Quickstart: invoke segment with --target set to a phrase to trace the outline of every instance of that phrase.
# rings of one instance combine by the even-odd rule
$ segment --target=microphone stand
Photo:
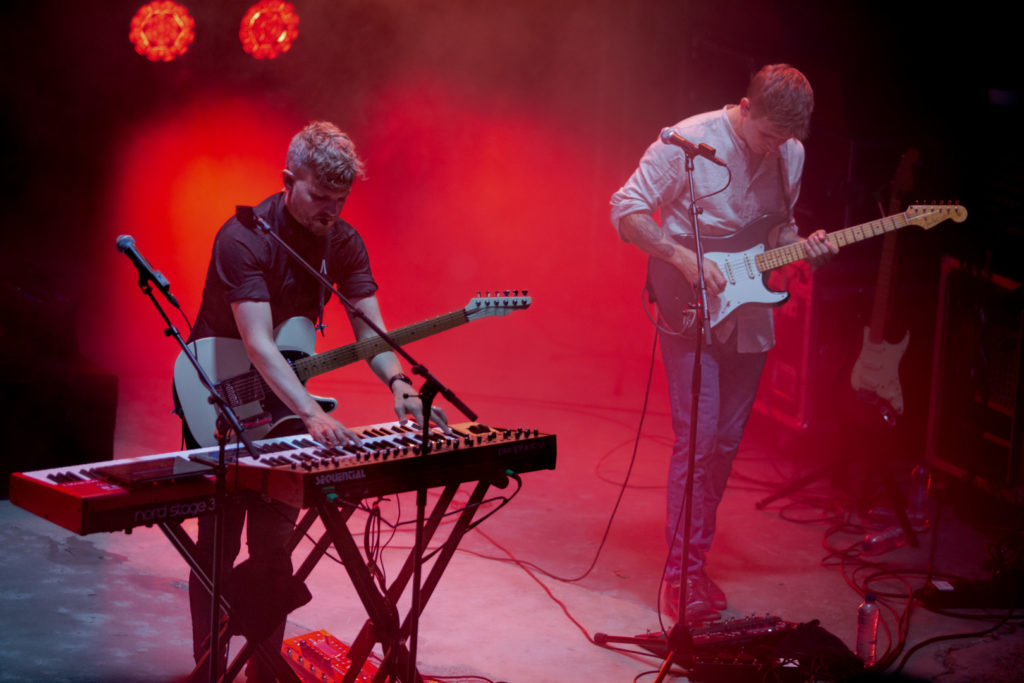
[[[217,422],[218,460],[213,472],[215,476],[213,553],[209,589],[211,593],[211,622],[209,660],[209,679],[212,683],[220,679],[219,639],[220,635],[219,621],[223,574],[222,561],[224,538],[224,510],[227,498],[226,481],[226,445],[232,430],[253,458],[258,459],[259,455],[231,407],[215,388],[214,384],[153,293],[148,273],[140,265],[136,264],[139,271],[139,288],[151,301],[166,324],[164,334],[174,338],[196,371],[201,382],[210,394],[209,400],[215,407],[219,414]],[[174,306],[180,310],[176,301],[164,287],[160,289]]]
[[[422,376],[425,381],[419,393],[423,409],[421,440],[421,455],[427,455],[430,449],[430,431],[429,426],[433,400],[439,392],[471,421],[477,420],[477,414],[434,376],[425,366],[418,362],[383,330],[345,297],[324,275],[306,261],[272,229],[265,219],[256,214],[252,207],[237,206],[235,215],[244,226],[269,237],[286,250],[288,254],[319,282],[336,296],[350,315],[360,319],[378,336],[409,363],[413,373]],[[416,657],[419,614],[422,609],[421,588],[423,545],[423,528],[425,520],[426,488],[421,485],[416,490],[417,519],[413,553],[413,577],[410,634],[408,683],[415,683],[419,678],[416,671]],[[395,631],[396,639],[400,638],[400,628]],[[395,650],[385,647],[385,653]]]
[[[702,379],[702,358],[703,346],[713,344],[712,339],[703,261],[704,257],[699,218],[701,210],[693,199],[690,207],[694,238],[694,249],[697,261],[696,305],[697,309],[693,368],[692,372],[688,459],[683,510],[683,537],[681,576],[677,622],[666,636],[615,637],[600,633],[595,634],[595,643],[602,645],[606,643],[626,643],[642,646],[659,656],[663,654],[665,658],[654,683],[663,681],[673,664],[685,653],[692,653],[694,649],[692,634],[687,623],[688,566],[692,520],[692,501],[700,391]],[[696,197],[694,185],[694,160],[696,156],[703,156],[697,146],[680,146],[685,156],[685,165],[691,198]]]
[[[686,617],[692,518],[692,504],[699,404],[702,376],[702,354],[704,345],[711,345],[712,341],[704,267],[704,255],[699,218],[700,210],[694,199],[691,203],[691,221],[694,232],[694,246],[697,262],[697,332],[695,336],[694,361],[692,373],[687,478],[685,490],[681,576],[677,622],[668,634],[667,643],[668,653],[654,683],[659,683],[664,679],[672,665],[680,654],[693,651],[693,641]],[[698,152],[684,149],[687,173],[691,198],[696,197],[694,185],[694,159]]]

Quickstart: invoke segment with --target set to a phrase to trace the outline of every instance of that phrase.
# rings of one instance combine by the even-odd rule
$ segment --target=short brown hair
[[[318,182],[336,190],[351,185],[355,179],[363,176],[364,166],[356,153],[355,146],[349,136],[332,123],[324,121],[312,121],[292,138],[287,154],[286,167],[293,172],[303,167],[308,168]]]
[[[766,117],[774,124],[785,130],[793,137],[804,140],[809,132],[811,114],[814,106],[813,90],[808,80],[800,71],[788,64],[773,64],[762,67],[752,79],[748,87],[746,96],[751,103],[751,114],[756,117]]]

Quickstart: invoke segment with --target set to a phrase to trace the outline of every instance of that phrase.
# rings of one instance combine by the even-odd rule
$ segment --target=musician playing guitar
[[[242,225],[235,217],[223,225],[216,237],[193,339],[212,337],[240,338],[252,363],[277,397],[298,416],[311,437],[327,446],[358,442],[358,436],[325,411],[301,383],[275,342],[275,328],[297,315],[316,321],[330,295],[277,242]],[[366,249],[357,231],[338,216],[356,179],[362,175],[362,164],[349,137],[331,123],[313,121],[292,139],[283,173],[284,190],[266,199],[254,209],[280,236],[314,266],[318,266],[368,318],[384,329]],[[244,514],[249,516],[247,538],[250,558],[259,573],[291,576],[291,562],[283,546],[299,512],[292,507],[253,496],[244,507],[227,510],[225,525],[225,564],[230,567],[239,551]],[[372,370],[391,391],[394,409],[401,421],[411,417],[422,425],[422,406],[396,356],[390,350],[367,359]],[[194,646],[197,662],[209,633],[210,597],[194,575],[190,579]],[[198,546],[207,564],[212,553],[213,531],[211,517],[200,517]],[[252,659],[247,670],[248,680],[274,680],[274,675],[259,658]],[[357,339],[375,336],[371,328],[359,319],[350,318]],[[280,627],[265,640],[271,651],[280,651],[283,634],[283,614]],[[446,428],[444,412],[435,405],[431,419]],[[187,424],[183,424],[187,448],[198,445]],[[274,595],[249,595],[251,602],[269,601]]]
[[[814,96],[807,79],[795,68],[783,64],[763,67],[754,77],[739,104],[692,117],[673,126],[672,131],[696,144],[705,143],[715,148],[728,169],[697,158],[694,183],[704,236],[752,235],[769,247],[801,242],[791,212],[799,194],[805,152],[799,140],[807,136]],[[714,534],[716,512],[752,405],[768,349],[774,344],[771,309],[763,305],[742,306],[712,325],[713,343],[703,351],[701,392],[695,465],[690,554],[687,563],[687,618],[692,624],[717,619],[726,605],[725,595],[708,577],[703,565]],[[682,150],[658,140],[648,148],[632,176],[612,197],[611,217],[620,237],[682,274],[685,284],[697,281],[696,255],[686,236],[692,236],[689,187]],[[682,532],[677,530],[687,473],[694,330],[683,330],[679,335],[661,329],[660,343],[668,377],[675,439],[668,478],[666,536],[672,551],[662,592],[662,611],[675,621],[682,574]],[[734,276],[706,257],[703,262],[711,312]],[[839,249],[819,231],[802,241],[803,256],[815,266],[827,262]],[[659,315],[664,321],[681,318],[672,303],[659,297]],[[660,210],[660,226],[652,216]]]

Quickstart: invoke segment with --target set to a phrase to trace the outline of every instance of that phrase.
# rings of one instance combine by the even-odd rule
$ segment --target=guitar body
[[[870,338],[870,327],[865,327],[861,352],[853,368],[851,375],[851,385],[859,395],[883,401],[882,413],[887,422],[893,421],[892,411],[897,415],[902,415],[904,410],[903,396],[899,379],[899,365],[909,343],[910,331],[906,332],[902,340],[894,345],[885,341],[873,342]]]
[[[884,337],[888,320],[891,299],[896,290],[894,277],[896,258],[896,243],[899,233],[891,232],[884,236],[876,281],[870,326],[865,327],[861,352],[851,372],[851,384],[858,398],[867,403],[878,405],[883,422],[891,426],[895,425],[896,415],[902,415],[905,410],[899,376],[899,364],[909,343],[909,329],[904,335],[903,339],[895,345],[885,341]],[[888,210],[892,212],[898,211],[902,204],[901,197],[913,186],[913,168],[919,158],[918,150],[912,147],[903,154],[895,174],[890,183],[890,200]]]
[[[709,294],[708,303],[710,324],[712,328],[741,307],[749,304],[776,305],[783,303],[789,298],[788,292],[772,291],[767,286],[768,273],[760,271],[754,259],[764,253],[772,231],[781,226],[778,215],[765,215],[751,223],[735,234],[721,237],[703,237],[705,258],[715,263],[726,278],[726,288],[717,296]],[[658,304],[660,315],[669,329],[679,332],[687,331],[695,320],[696,295],[694,287],[674,265],[652,256],[648,264],[648,288]],[[681,238],[680,242],[692,249],[693,238]]]
[[[243,425],[252,420],[261,423],[246,428],[247,435],[254,440],[302,432],[303,424],[272,391],[256,389],[256,396],[240,399],[228,380],[249,375],[254,371],[243,344],[240,339],[212,337],[197,340],[191,344],[201,365],[222,395],[226,396]],[[174,386],[183,414],[183,418],[201,448],[216,445],[215,432],[218,412],[209,401],[209,394],[186,355],[183,351],[176,360],[174,368]],[[311,355],[314,349],[315,331],[312,322],[303,317],[295,317],[284,322],[275,331],[275,341],[285,358],[291,362]],[[328,412],[336,408],[338,402],[330,398],[314,397],[324,410]]]

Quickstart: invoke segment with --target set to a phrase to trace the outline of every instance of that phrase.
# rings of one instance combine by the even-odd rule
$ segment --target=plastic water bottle
[[[878,555],[902,546],[906,544],[906,535],[901,525],[897,524],[889,527],[882,531],[874,534],[869,534],[865,536],[862,546],[864,555]]]
[[[869,593],[864,596],[864,601],[858,606],[856,653],[866,666],[875,665],[876,659],[877,634],[879,618],[879,610],[874,594]]]
[[[910,481],[910,492],[908,504],[908,517],[914,531],[924,531],[929,525],[928,512],[929,493],[931,480],[930,470],[923,464],[918,464],[912,471]]]

